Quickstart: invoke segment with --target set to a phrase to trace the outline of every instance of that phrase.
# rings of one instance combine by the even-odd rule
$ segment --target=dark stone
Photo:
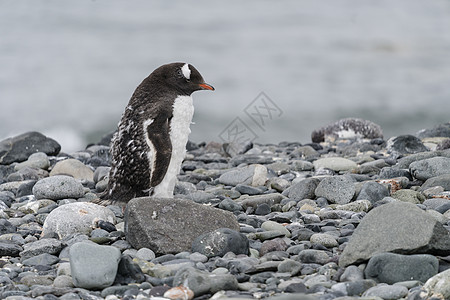
[[[0,201],[1,201],[7,205],[9,207],[11,207],[11,204],[15,201],[14,194],[12,192],[6,191],[1,191],[0,194]]]
[[[54,264],[58,262],[59,258],[56,256],[47,253],[43,253],[29,258],[22,261],[23,265],[28,266],[32,266],[45,265],[49,266]]]
[[[315,197],[315,191],[317,187],[320,182],[320,180],[316,178],[307,178],[297,183],[296,183],[289,188],[284,191],[283,194],[287,194],[289,198],[294,199],[302,200],[305,199],[314,199]]]
[[[133,259],[128,255],[123,255],[120,261],[118,268],[118,272],[116,276],[115,283],[126,284],[137,282],[137,283],[141,283],[145,281],[145,277],[142,271],[137,263],[133,262]]]
[[[249,248],[249,241],[246,236],[236,231],[232,230],[228,228],[221,228],[211,232],[207,233],[200,236],[195,239],[192,244],[192,252],[198,252],[207,256],[207,257],[222,256],[229,252],[233,252],[235,254],[248,254]]]
[[[443,150],[450,149],[450,139],[447,139],[443,141],[437,145],[436,150]]]
[[[342,132],[353,132],[353,137],[357,137],[364,138],[368,139],[383,138],[382,130],[380,126],[370,121],[356,118],[345,118],[321,128],[313,131],[311,135],[312,142],[317,143],[323,142],[328,138],[337,139]]]
[[[55,156],[61,151],[61,146],[54,140],[45,136],[40,133],[36,132],[29,132],[13,137],[4,140],[0,142],[0,164],[10,164],[14,162],[21,162],[27,160],[30,155],[37,152],[43,152],[50,156]]]
[[[358,195],[356,200],[368,200],[373,204],[378,201],[390,195],[388,188],[376,182],[370,181],[365,183],[364,183]]]
[[[271,211],[271,207],[267,203],[263,203],[258,205],[255,211],[255,215],[259,215],[261,216],[269,214]]]
[[[376,286],[376,282],[374,280],[368,279],[366,280],[360,280],[351,282],[347,282],[346,285],[348,296],[358,296],[362,295],[365,291],[372,287]]]
[[[7,256],[18,257],[20,252],[24,249],[20,246],[12,242],[6,241],[0,241],[0,256]]]
[[[243,142],[236,142],[224,143],[222,146],[225,153],[231,157],[233,157],[237,155],[243,154],[252,148],[253,148],[253,143],[250,141],[245,141]]]
[[[285,288],[284,292],[289,293],[306,293],[307,289],[305,285],[304,284],[299,282],[300,283],[293,283],[289,285]]]
[[[110,222],[102,220],[99,220],[97,224],[99,228],[100,228],[108,232],[118,231],[117,230],[115,226],[115,225]]]
[[[218,207],[221,209],[222,209],[233,212],[238,211],[243,211],[243,209],[242,205],[236,202],[230,198],[226,198],[220,202]]]
[[[191,250],[192,243],[197,237],[206,232],[221,228],[229,228],[239,232],[239,225],[235,217],[232,213],[219,209],[198,204],[190,200],[173,199],[151,198],[144,197],[132,199],[128,204],[125,213],[125,230],[127,239],[130,244],[137,249],[144,247],[148,248],[159,254],[175,253]]]
[[[235,188],[236,190],[242,194],[253,195],[257,195],[262,193],[261,189],[259,188],[243,184],[237,184]]]
[[[417,137],[410,135],[403,135],[399,136],[390,138],[387,142],[387,152],[396,155],[404,155],[417,153],[421,152],[425,152],[429,151]]]
[[[34,180],[29,180],[31,181],[27,181],[20,185],[17,191],[17,197],[21,197],[29,195],[33,195],[32,189],[36,183],[38,181]]]
[[[139,290],[139,287],[136,285],[124,285],[120,286],[112,286],[104,288],[101,293],[101,296],[105,298],[109,295],[113,295],[117,296],[122,297],[128,292],[131,290],[132,290],[136,291],[136,295]]]
[[[366,261],[376,254],[382,252],[394,252],[402,254],[419,254],[423,253],[446,256],[450,254],[450,234],[446,228],[428,213],[420,209],[414,204],[399,201],[382,205],[372,210],[363,218],[358,226],[353,233],[352,237],[339,258],[339,266],[344,267],[356,263]]]
[[[421,282],[425,282],[430,278],[438,273],[439,262],[437,258],[431,255],[405,255],[390,253],[381,253],[373,256],[369,261],[364,271],[366,279],[373,279],[378,282],[390,284],[393,284],[397,282],[416,280]]]

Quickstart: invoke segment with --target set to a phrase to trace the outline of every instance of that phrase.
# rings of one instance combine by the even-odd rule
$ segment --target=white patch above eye
[[[188,64],[186,62],[186,65],[185,63],[181,69],[183,74],[185,78],[189,80],[190,79],[191,71],[189,68]]]

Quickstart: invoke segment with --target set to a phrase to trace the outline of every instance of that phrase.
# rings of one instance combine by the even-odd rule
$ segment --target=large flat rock
[[[446,228],[433,217],[413,204],[402,202],[394,202],[377,207],[369,212],[363,219],[353,234],[348,244],[345,248],[339,260],[339,266],[344,267],[355,263],[367,261],[376,254],[384,252],[391,252],[403,254],[428,254],[441,255],[445,256],[450,254],[450,234]]]
[[[239,232],[239,225],[234,215],[230,212],[199,204],[189,200],[158,198],[143,197],[132,199],[128,204],[125,213],[125,227],[126,237],[128,241],[134,248],[139,249],[144,247],[152,249],[154,252],[162,254],[175,253],[186,251],[191,251],[192,242],[199,236],[205,233],[213,231],[220,228],[229,228]]]

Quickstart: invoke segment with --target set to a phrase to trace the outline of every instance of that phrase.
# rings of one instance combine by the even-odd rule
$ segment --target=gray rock
[[[440,124],[436,126],[431,129],[423,129],[417,132],[416,134],[418,138],[422,139],[428,137],[450,137],[450,122],[442,124]]]
[[[221,201],[218,207],[221,209],[226,210],[232,212],[238,211],[242,211],[243,209],[242,205],[229,198],[225,198],[225,199]]]
[[[380,184],[376,182],[370,181],[364,183],[356,199],[357,200],[368,200],[373,204],[378,201],[384,199],[382,198],[388,197],[390,193],[387,187]]]
[[[287,194],[289,198],[293,199],[297,199],[301,200],[306,199],[311,199],[315,198],[315,191],[317,187],[320,182],[319,179],[315,178],[308,178],[294,184],[289,188],[283,192],[283,194]]]
[[[405,255],[390,253],[381,253],[373,256],[369,261],[364,271],[366,278],[373,279],[378,282],[392,284],[399,282],[413,280],[417,280],[422,282],[426,282],[430,278],[438,273],[439,262],[437,258],[431,255]]]
[[[150,249],[146,248],[142,248],[137,251],[136,256],[137,258],[150,261],[156,257],[155,253]]]
[[[53,279],[51,276],[45,275],[40,275],[32,274],[34,275],[29,274],[31,275],[26,275],[21,278],[20,283],[21,283],[30,287],[38,285],[49,286],[53,284]]]
[[[194,240],[192,244],[192,252],[197,252],[207,256],[207,257],[222,256],[229,252],[232,252],[237,255],[240,254],[248,254],[249,248],[249,242],[246,236],[236,231],[232,230],[228,228],[221,228],[201,235]]]
[[[313,131],[311,136],[312,142],[318,143],[329,140],[333,141],[339,138],[363,138],[368,139],[383,138],[382,130],[380,126],[370,121],[362,119],[356,118],[345,118],[333,123],[319,129]]]
[[[70,288],[74,287],[72,277],[67,275],[61,275],[56,277],[53,283],[53,286],[57,288]]]
[[[30,168],[43,169],[45,170],[49,168],[50,164],[48,156],[44,153],[42,152],[38,152],[30,155],[26,161],[19,163],[13,168],[17,171],[18,171],[24,168]]]
[[[68,175],[78,180],[84,180],[93,181],[93,176],[94,172],[87,166],[80,161],[76,159],[68,159],[57,162],[50,172],[50,176],[61,175]]]
[[[259,251],[259,255],[262,256],[270,252],[279,251],[285,251],[288,247],[288,246],[285,241],[281,238],[274,238],[276,239],[267,240],[263,242]]]
[[[364,279],[364,274],[362,270],[356,266],[352,265],[350,266],[348,266],[342,274],[340,278],[341,283],[342,282],[349,281],[359,281]]]
[[[229,274],[212,274],[205,272],[203,272],[191,267],[187,267],[178,271],[175,275],[173,282],[173,286],[177,286],[182,285],[191,289],[194,293],[195,297],[210,293],[211,294],[221,290],[238,290],[238,283],[236,279],[233,275]]]
[[[432,187],[439,186],[443,187],[445,191],[450,191],[450,174],[444,174],[446,175],[442,175],[430,178],[423,183],[419,190],[422,191],[424,191]]]
[[[396,167],[385,167],[383,168],[382,168],[379,174],[379,178],[382,179],[388,179],[400,177],[405,177],[409,179],[410,180],[412,180],[412,177],[408,170],[395,168]]]
[[[316,244],[322,245],[323,246],[329,248],[337,247],[339,245],[335,237],[325,233],[314,233],[310,238],[311,243]]]
[[[323,265],[329,262],[330,258],[328,254],[325,251],[321,250],[308,249],[301,251],[298,256],[298,259],[303,263],[314,263]]]
[[[293,160],[292,163],[291,169],[294,171],[309,171],[314,169],[314,165],[311,162],[303,160]]]
[[[57,142],[52,139],[45,136],[40,133],[36,132],[28,132],[23,134],[10,138],[4,140],[0,142],[0,164],[10,164],[14,162],[21,162],[27,160],[30,155],[37,152],[43,152],[48,155],[55,156],[59,153],[61,146]]]
[[[355,188],[354,181],[350,178],[346,176],[334,176],[325,178],[320,182],[315,191],[316,197],[324,197],[332,203],[345,204],[349,203],[352,199],[355,193]]]
[[[235,201],[240,204],[245,209],[249,208],[247,207],[252,207],[256,209],[258,205],[265,203],[271,206],[275,204],[277,204],[281,202],[281,200],[285,198],[284,196],[278,193],[269,193],[271,194],[256,195],[252,196],[248,196],[244,195]]]
[[[305,160],[309,162],[310,161],[317,159],[320,155],[317,151],[310,146],[306,145],[308,146],[302,146],[298,147],[293,151],[290,153],[290,157]],[[301,164],[300,169],[302,165],[307,167],[312,165],[305,164]],[[296,170],[300,171],[299,169]]]
[[[95,225],[95,222],[102,220],[115,223],[115,216],[113,212],[107,208],[93,203],[85,202],[77,202],[63,205],[51,211],[49,215],[46,218],[43,227],[43,234],[57,233],[60,238],[62,238],[71,234],[80,233],[89,235]]]
[[[34,242],[28,243],[23,246],[24,250],[20,254],[22,261],[32,257],[45,253],[56,255],[60,252],[63,247],[63,243],[57,239],[51,238],[43,239]]]
[[[435,298],[436,299],[450,299],[450,269],[448,269],[440,273],[439,273],[428,280],[422,288],[428,293],[427,299]]]
[[[116,276],[121,254],[117,248],[110,246],[102,246],[90,243],[80,242],[71,246],[69,254],[70,258],[71,273],[73,280],[75,286],[87,289],[101,289],[112,285]]]
[[[32,191],[36,199],[47,199],[56,200],[68,198],[78,198],[82,197],[85,193],[84,189],[81,183],[77,180],[71,177],[62,175],[53,176],[39,180],[33,187]]]
[[[268,300],[317,300],[320,299],[314,296],[302,293],[296,292],[294,293],[289,293],[272,296],[265,298]]]
[[[391,197],[400,201],[407,202],[415,204],[419,204],[423,202],[426,198],[419,192],[407,189],[401,189],[392,194]]]
[[[19,253],[24,250],[23,249],[21,246],[13,242],[9,241],[0,241],[0,255],[1,257],[6,256],[10,256],[15,257],[19,256]]]
[[[37,255],[24,260],[22,262],[23,265],[28,266],[47,265],[47,266],[52,265],[58,262],[59,258],[56,256],[47,253],[43,253],[38,255]]]
[[[379,297],[386,300],[395,300],[400,299],[408,295],[408,290],[406,287],[399,285],[379,285],[368,289],[365,293],[364,291],[363,296],[368,297]]]
[[[293,259],[287,259],[283,261],[277,266],[277,271],[281,273],[290,273],[292,277],[300,273],[302,265],[300,262],[292,260]]]
[[[423,152],[427,152],[428,150],[423,144],[420,139],[414,136],[410,135],[400,135],[402,136],[391,137],[387,142],[386,150],[390,153],[396,155],[405,155],[418,153]]]
[[[219,177],[218,181],[223,184],[235,186],[239,184],[245,184],[255,186],[260,186],[264,185],[264,184],[267,179],[267,168],[262,165],[256,164],[237,169],[234,169],[223,174]]]
[[[202,234],[220,228],[229,228],[239,232],[239,226],[234,215],[229,212],[195,203],[187,200],[154,198],[137,198],[131,200],[128,204],[125,213],[125,229],[127,240],[134,248],[138,249],[145,247],[150,249],[157,253],[167,254],[191,250],[193,240]]]
[[[412,175],[416,178],[424,181],[430,178],[446,174],[450,174],[450,158],[444,157],[434,157],[432,158],[426,159],[414,162],[410,164],[409,168]]]
[[[357,164],[353,161],[342,157],[328,157],[324,158],[320,158],[313,162],[315,170],[322,169],[330,169],[337,172],[340,171],[350,171],[356,168],[357,168]]]
[[[439,150],[427,152],[422,152],[414,154],[409,155],[404,157],[399,160],[396,166],[396,168],[401,169],[409,169],[410,164],[416,161],[418,161],[430,158],[439,156],[446,157],[450,157],[450,149],[445,149],[447,150]]]
[[[443,255],[445,256],[450,254],[450,233],[438,221],[429,214],[418,208],[413,204],[402,202],[392,202],[378,207],[370,211],[361,221],[344,250],[339,259],[339,265],[342,267],[352,264],[370,259],[373,255],[384,252],[392,252],[414,254],[425,253]]]

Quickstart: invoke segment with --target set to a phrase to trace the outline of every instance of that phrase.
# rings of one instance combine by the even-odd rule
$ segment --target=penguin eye
[[[184,76],[181,69],[177,69],[176,74],[178,78],[180,78],[184,77]]]

